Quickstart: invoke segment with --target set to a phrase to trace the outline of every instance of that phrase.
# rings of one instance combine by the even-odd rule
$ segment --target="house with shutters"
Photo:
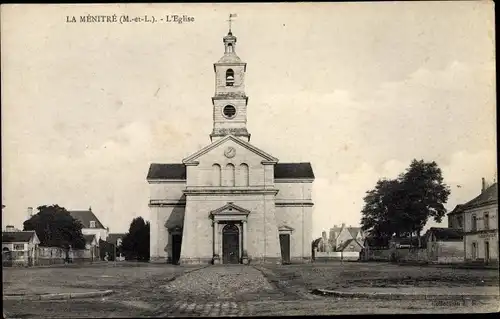
[[[460,206],[455,213],[463,216],[464,236],[465,261],[478,262],[489,264],[498,264],[498,244],[499,240],[498,219],[498,183],[487,186],[483,178],[483,185],[480,194],[468,202]]]

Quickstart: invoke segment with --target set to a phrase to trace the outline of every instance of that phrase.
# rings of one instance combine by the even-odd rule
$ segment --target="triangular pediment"
[[[278,159],[247,142],[232,135],[227,135],[227,136],[208,145],[197,152],[188,157],[183,159],[183,163],[187,165],[194,165],[198,164],[197,159],[203,155],[220,146],[227,142],[231,141],[237,144],[259,156],[263,158],[263,162],[273,163],[277,163]]]
[[[210,212],[210,216],[231,215],[241,215],[246,216],[251,212],[231,202],[230,202],[225,205],[217,209]]]
[[[281,231],[286,232],[290,232],[294,231],[294,228],[291,227],[286,225],[280,225],[282,226],[278,227],[278,230]]]

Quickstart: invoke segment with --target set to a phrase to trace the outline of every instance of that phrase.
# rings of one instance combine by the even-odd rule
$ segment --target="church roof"
[[[168,164],[152,163],[150,167],[147,177],[148,180],[168,179],[175,180],[186,180],[186,168],[184,164]],[[275,178],[279,178],[283,179],[290,178],[314,178],[314,174],[310,163],[277,163],[274,167],[274,172]]]
[[[315,177],[310,163],[277,163],[274,168],[274,177],[278,179],[291,178],[313,178]]]
[[[161,179],[184,180],[186,180],[186,169],[185,165],[180,163],[178,164],[166,164],[154,163],[150,165],[149,171],[147,177],[148,180]]]

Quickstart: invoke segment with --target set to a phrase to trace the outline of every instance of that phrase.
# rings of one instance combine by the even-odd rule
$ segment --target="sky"
[[[246,92],[249,97],[247,127],[252,136],[251,143],[285,162],[311,162],[316,178],[313,185],[313,238],[319,237],[322,231],[339,224],[359,226],[364,194],[381,178],[395,178],[415,159],[437,162],[451,191],[446,207],[450,210],[480,194],[482,176],[491,182],[496,174],[496,127],[494,19],[493,3],[488,1],[417,2],[265,4],[45,5],[3,5],[1,10],[2,90],[1,124],[2,146],[2,224],[21,228],[29,207],[57,204],[71,210],[92,208],[100,220],[114,232],[126,232],[133,217],[141,216],[149,220],[147,172],[151,162],[176,163],[210,143],[209,135],[212,129],[212,97],[215,89],[213,65],[224,53],[222,37],[228,33],[228,13],[238,13],[231,30],[237,38],[236,53],[247,63]],[[191,23],[66,23],[67,17],[89,15],[163,16],[177,14],[195,17]],[[441,224],[430,221],[427,226],[447,226],[446,217]]]

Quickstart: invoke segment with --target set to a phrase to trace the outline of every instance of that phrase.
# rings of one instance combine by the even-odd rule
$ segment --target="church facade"
[[[150,243],[151,262],[184,263],[209,263],[220,264],[274,262],[307,262],[311,260],[312,220],[313,207],[312,194],[314,174],[310,163],[281,163],[272,155],[250,144],[250,135],[246,128],[248,98],[245,93],[245,82],[246,64],[236,54],[236,38],[230,31],[223,39],[225,51],[223,56],[214,66],[216,78],[216,90],[212,98],[213,110],[213,128],[209,144],[178,163],[154,163],[150,165],[147,179],[150,189],[149,207],[151,224]]]

